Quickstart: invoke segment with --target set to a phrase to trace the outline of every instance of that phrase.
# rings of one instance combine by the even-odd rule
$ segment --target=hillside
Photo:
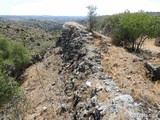
[[[22,43],[25,47],[33,51],[33,52],[37,52],[37,53],[41,52],[41,49],[47,49],[45,48],[49,46],[49,44],[53,44],[56,36],[55,36],[50,33],[45,31],[44,29],[32,27],[28,27],[20,25],[15,23],[16,24],[9,23],[5,21],[5,24],[1,23],[0,24],[0,35],[3,36],[10,38],[10,39],[15,41],[18,42]]]
[[[49,21],[56,22],[56,21],[60,23],[60,22],[64,22],[62,23],[69,21],[78,21],[83,20],[87,17],[83,16],[56,16],[42,15],[37,16],[39,15],[35,16],[37,15],[27,15],[29,16],[25,15],[21,16],[15,15],[0,15],[0,19],[16,20],[23,20],[21,21],[26,20],[31,20],[31,19],[43,21],[48,20]]]
[[[77,17],[57,16],[0,16],[0,36],[4,36],[10,38],[10,39],[21,43],[27,48],[33,52],[33,54],[44,54],[46,49],[52,45],[53,45],[56,38],[59,33],[61,32],[62,26],[63,25],[65,21],[77,21],[82,22],[85,17]]]
[[[58,39],[55,46],[49,49],[47,53],[46,53],[42,62],[38,62],[27,69],[23,76],[24,80],[22,87],[25,91],[27,100],[22,104],[24,112],[23,114],[19,114],[18,118],[22,118],[25,120],[40,120],[44,119],[53,120],[53,119],[60,120],[65,119],[63,120],[81,119],[85,120],[89,119],[98,120],[106,120],[145,119],[159,119],[160,99],[160,88],[158,83],[154,83],[145,75],[147,71],[142,60],[137,56],[127,52],[122,48],[111,45],[110,39],[95,32],[88,32],[86,28],[76,23],[67,23],[63,25],[62,35]]]

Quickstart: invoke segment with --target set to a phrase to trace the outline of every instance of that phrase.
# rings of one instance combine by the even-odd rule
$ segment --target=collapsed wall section
[[[63,114],[68,114],[68,118],[76,120],[77,119],[93,119],[97,120],[106,119],[120,119],[121,116],[125,119],[147,119],[148,116],[145,113],[141,105],[134,102],[133,98],[130,95],[124,94],[120,91],[113,80],[109,79],[105,73],[103,68],[101,62],[100,50],[95,47],[93,43],[94,40],[93,33],[86,30],[86,28],[76,23],[66,23],[63,27],[62,33],[56,43],[56,47],[59,48],[57,53],[61,55],[62,61],[59,68],[59,77],[60,87],[64,89],[62,93],[63,95],[61,108],[60,113]]]

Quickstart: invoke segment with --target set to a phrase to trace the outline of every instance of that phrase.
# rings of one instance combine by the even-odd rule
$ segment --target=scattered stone
[[[160,79],[160,65],[154,65],[150,63],[146,62],[144,64],[145,68],[146,67],[149,72],[147,73],[149,77],[151,77],[152,80],[155,81]]]
[[[52,87],[53,86],[57,83],[53,82],[55,83],[52,83]]]
[[[92,107],[95,107],[97,104],[97,97],[95,96],[91,98],[91,103]]]
[[[104,48],[101,50],[105,53],[108,53],[108,48]]]
[[[91,37],[93,35],[91,31],[89,34]]]
[[[74,95],[73,100],[73,107],[76,107],[80,100],[80,97],[78,95]]]
[[[42,109],[44,113],[45,112],[47,111],[47,107],[44,106]]]
[[[134,62],[139,62],[137,61],[143,62],[144,60],[144,58],[135,58],[131,61]]]
[[[113,103],[123,102],[124,104],[128,104],[133,103],[134,100],[133,99],[130,95],[119,95],[121,96],[117,96],[113,99]]]
[[[87,86],[91,87],[91,83],[92,82],[88,81],[86,83]]]
[[[131,79],[131,76],[127,76],[127,79]]]

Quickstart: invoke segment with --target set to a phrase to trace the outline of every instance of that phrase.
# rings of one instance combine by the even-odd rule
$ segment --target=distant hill
[[[31,50],[39,49],[42,44],[48,42],[53,41],[54,39],[53,34],[52,36],[49,32],[48,34],[45,30],[39,28],[29,27],[22,26],[15,24],[10,24],[6,25],[0,24],[0,35],[3,36],[7,37],[15,41],[20,42],[26,47]]]
[[[28,27],[34,27],[43,29],[49,32],[53,32],[61,30],[62,26],[65,22],[72,21],[78,22],[81,23],[81,21],[85,20],[87,18],[84,16],[15,16],[5,15],[1,15],[0,18],[0,24],[16,24]]]
[[[31,19],[17,20],[12,20],[6,19],[4,20],[0,19],[0,24],[7,25],[17,25],[21,26],[30,27],[39,28],[44,30],[48,32],[52,32],[59,31],[61,30],[63,22],[56,21],[44,20]]]
[[[17,20],[24,20],[29,19],[44,20],[49,20],[62,22],[73,21],[77,21],[82,20],[86,18],[86,16],[24,16],[10,15],[0,15],[0,19],[4,19]]]

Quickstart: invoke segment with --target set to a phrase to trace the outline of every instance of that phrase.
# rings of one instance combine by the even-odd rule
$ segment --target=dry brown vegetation
[[[155,39],[147,39],[144,44],[143,49],[147,49],[155,52],[160,52],[160,47],[158,46],[156,46],[154,45]]]
[[[108,45],[110,44],[111,40],[108,38],[105,42],[103,39],[103,42],[98,39],[95,42],[95,46],[96,46],[101,49],[101,55],[102,59],[101,61],[103,66],[104,66],[106,74],[110,76],[113,80],[115,80],[117,84],[120,88],[123,93],[131,94],[135,100],[145,103],[151,107],[160,108],[160,84],[157,82],[152,82],[146,75],[147,70],[146,69],[144,66],[144,62],[143,64],[142,59],[131,53],[129,53],[124,49],[120,47],[118,47],[111,45],[109,48]],[[155,55],[156,53],[157,55],[160,49],[159,47],[154,46],[154,42],[152,39],[150,42],[148,39],[143,47],[153,51],[157,50],[156,51]],[[155,56],[147,60],[153,62],[160,63],[158,56]],[[107,48],[108,46],[108,52],[106,53],[103,52],[103,48]]]
[[[30,115],[24,116],[22,116],[24,120],[30,120],[35,119],[39,120],[43,119],[43,116],[47,116],[47,120],[48,119],[56,118],[57,111],[60,105],[59,103],[60,99],[58,94],[59,92],[58,86],[57,85],[57,89],[53,88],[54,84],[58,81],[55,80],[58,78],[58,66],[60,62],[60,60],[59,56],[53,56],[53,55],[47,58],[42,62],[37,63],[26,70],[26,72],[24,75],[24,84],[23,82],[22,87],[27,93],[27,99],[30,106],[28,109],[27,114],[31,114]],[[54,103],[54,107],[53,105],[52,103]]]

